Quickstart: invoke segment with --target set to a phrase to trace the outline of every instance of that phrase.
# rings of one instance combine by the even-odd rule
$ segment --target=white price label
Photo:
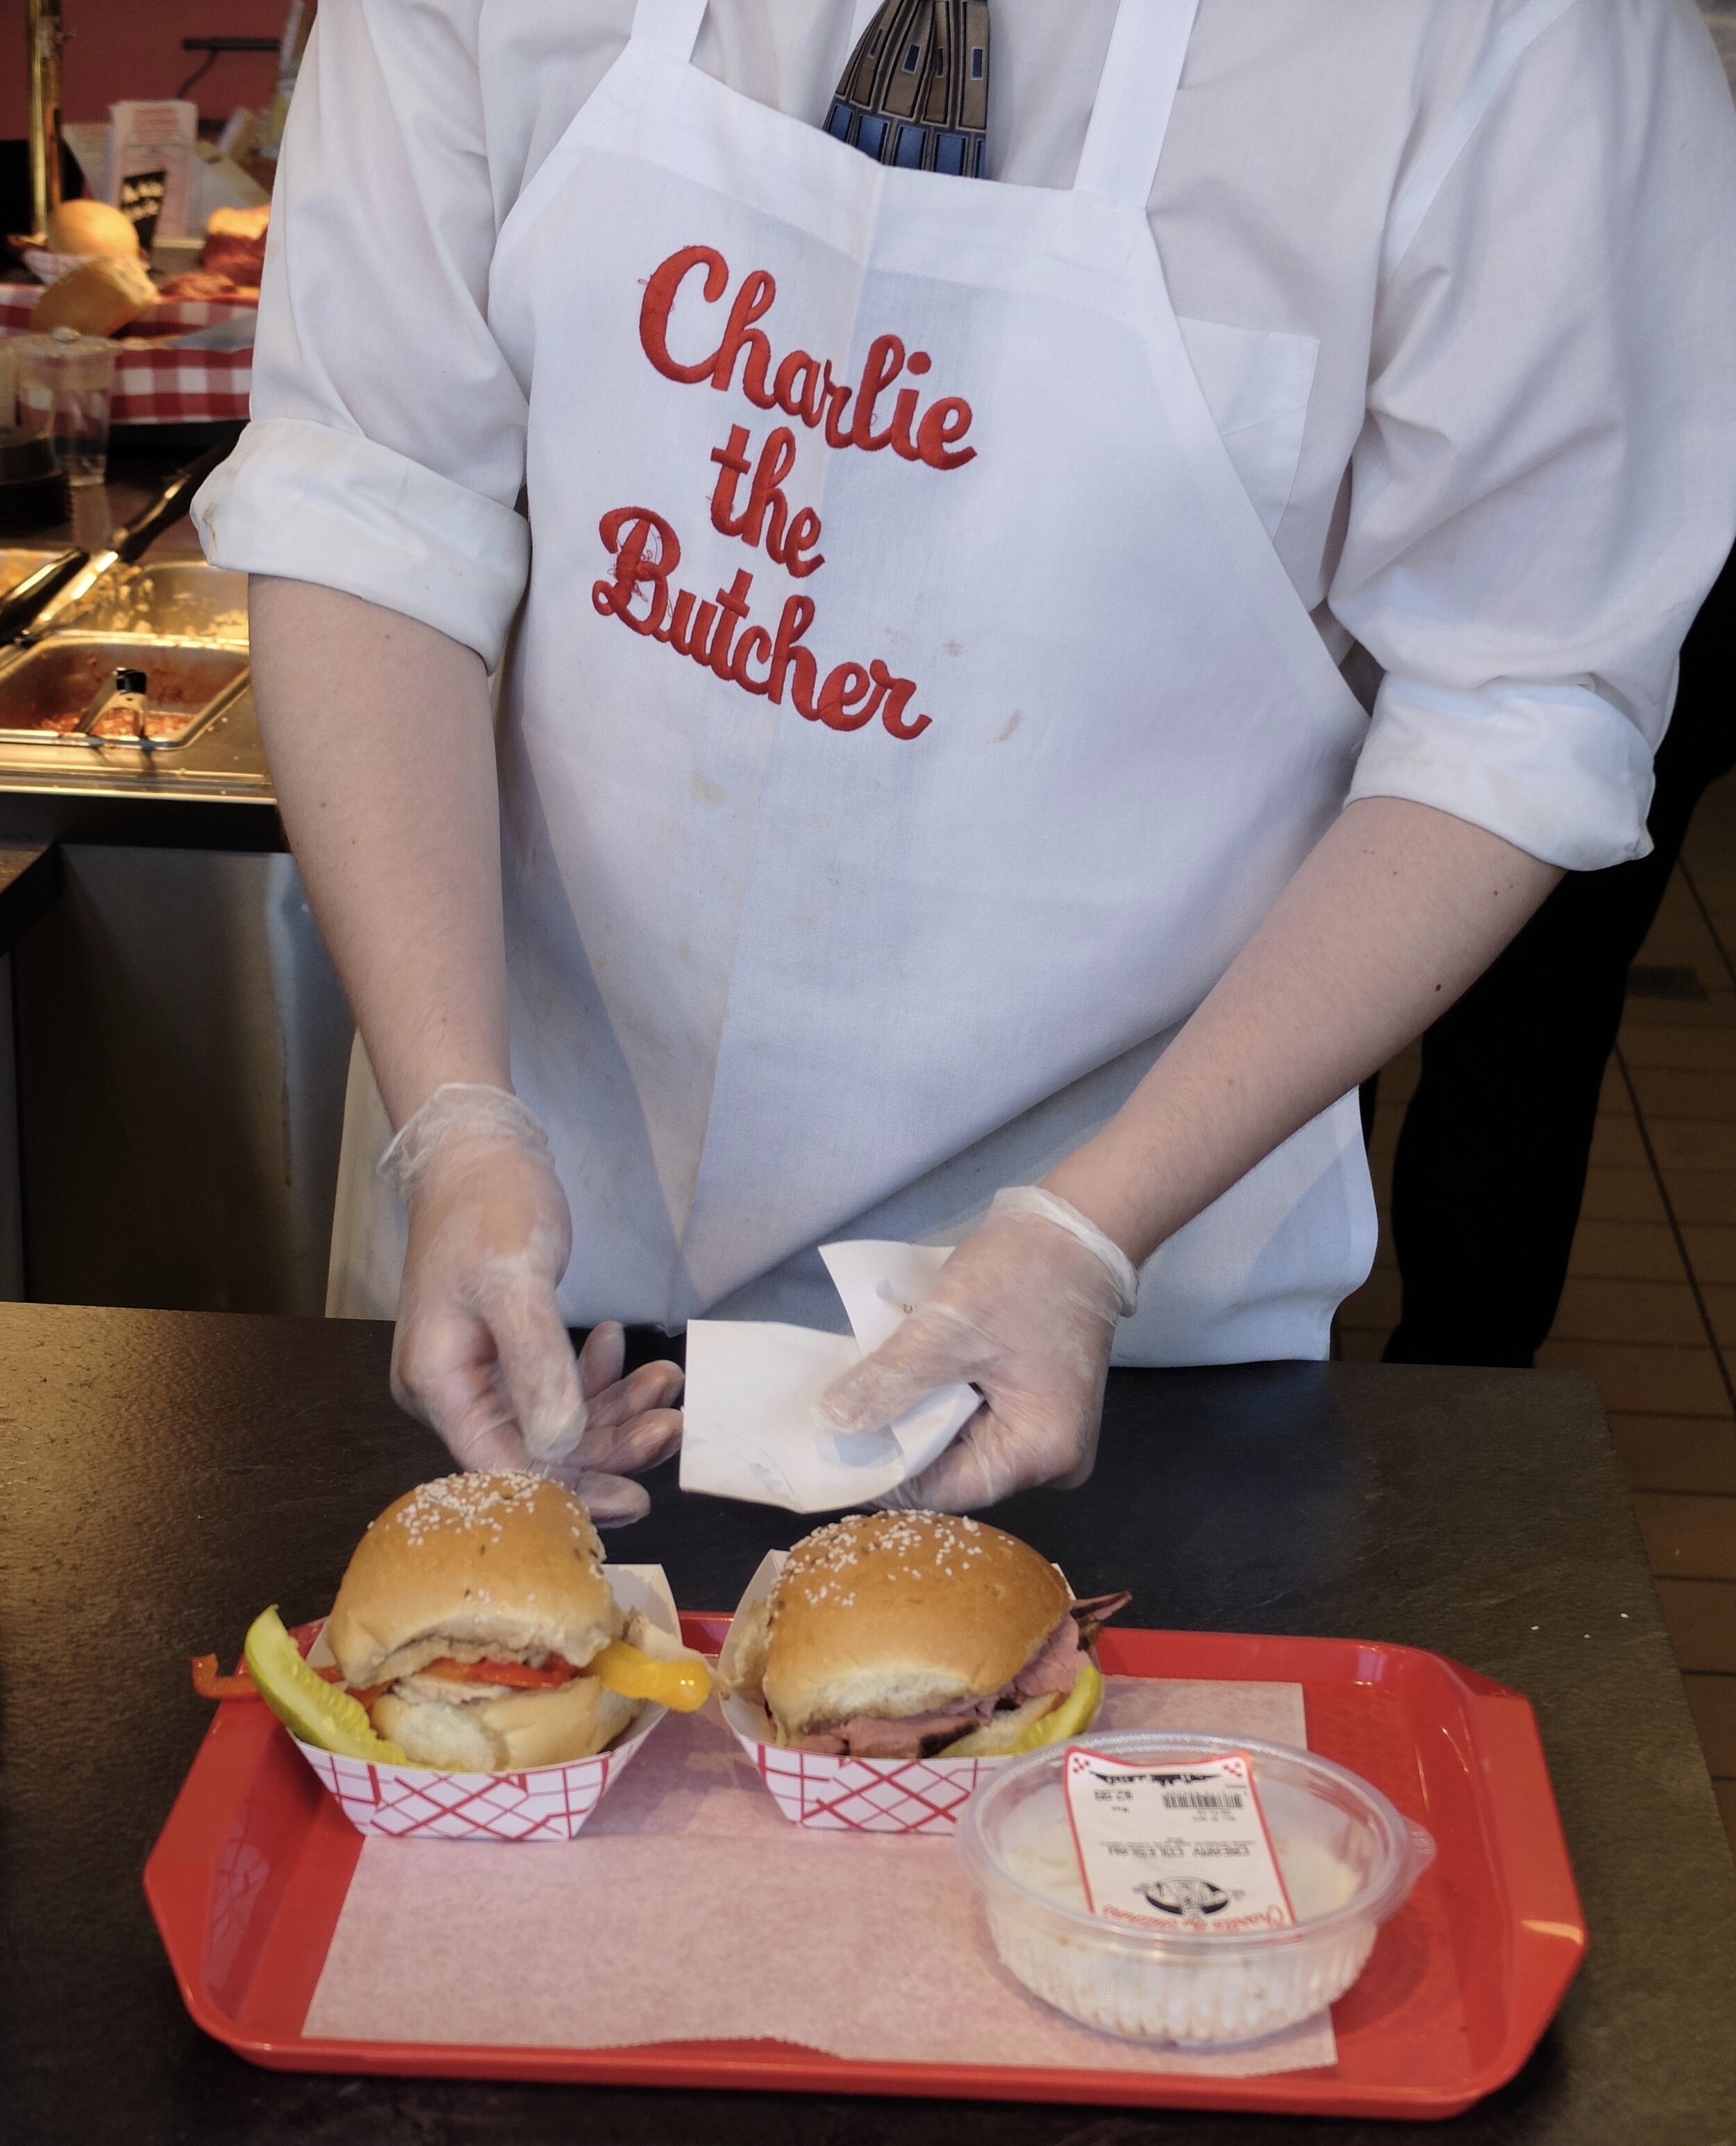
[[[1064,1779],[1068,1809],[1088,1904],[1096,1915],[1143,1926],[1194,1933],[1287,1928],[1296,1921],[1260,1809],[1249,1759],[1242,1753],[1159,1767],[1126,1761],[1075,1745],[1066,1752]]]

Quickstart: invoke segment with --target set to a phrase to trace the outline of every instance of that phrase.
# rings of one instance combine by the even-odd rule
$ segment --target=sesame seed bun
[[[1070,1610],[1070,1590],[1056,1568],[1015,1537],[971,1519],[923,1512],[884,1512],[849,1517],[811,1534],[791,1550],[769,1602],[763,1659],[762,1693],[781,1742],[788,1744],[860,1715],[900,1719],[985,1698],[1008,1685],[1035,1659]]]
[[[584,1504],[564,1486],[524,1472],[456,1475],[424,1485],[395,1502],[371,1525],[350,1560],[326,1628],[328,1642],[347,1683],[363,1689],[392,1682],[443,1656],[468,1661],[552,1654],[581,1669],[624,1629],[624,1619],[603,1572],[601,1544]]]

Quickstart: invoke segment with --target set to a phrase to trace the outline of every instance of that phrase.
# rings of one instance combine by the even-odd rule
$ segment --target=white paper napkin
[[[931,1394],[893,1425],[863,1434],[838,1435],[820,1413],[819,1397],[828,1385],[881,1344],[929,1292],[951,1248],[859,1240],[820,1248],[852,1327],[852,1337],[778,1324],[699,1320],[687,1325],[681,1488],[808,1513],[861,1506],[879,1498],[930,1465],[981,1404],[975,1388],[962,1382]]]

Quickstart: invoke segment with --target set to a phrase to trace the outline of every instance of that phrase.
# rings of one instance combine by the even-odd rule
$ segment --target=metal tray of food
[[[0,729],[10,743],[74,741],[91,751],[107,751],[119,746],[139,754],[185,745],[246,685],[249,673],[246,644],[143,632],[102,634],[68,629],[0,657]],[[93,701],[118,668],[142,671],[148,681],[144,737],[99,721],[92,731],[81,735],[79,727]]]
[[[192,639],[246,650],[248,636],[246,574],[212,566],[196,558],[155,561],[148,557],[138,566],[113,567],[63,619],[63,629],[79,632],[142,635],[176,639]]]

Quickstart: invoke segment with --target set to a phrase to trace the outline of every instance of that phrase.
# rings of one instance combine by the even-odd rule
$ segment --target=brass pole
[[[29,93],[29,141],[32,236],[45,238],[49,214],[61,202],[62,49],[65,39],[61,0],[26,0]]]

